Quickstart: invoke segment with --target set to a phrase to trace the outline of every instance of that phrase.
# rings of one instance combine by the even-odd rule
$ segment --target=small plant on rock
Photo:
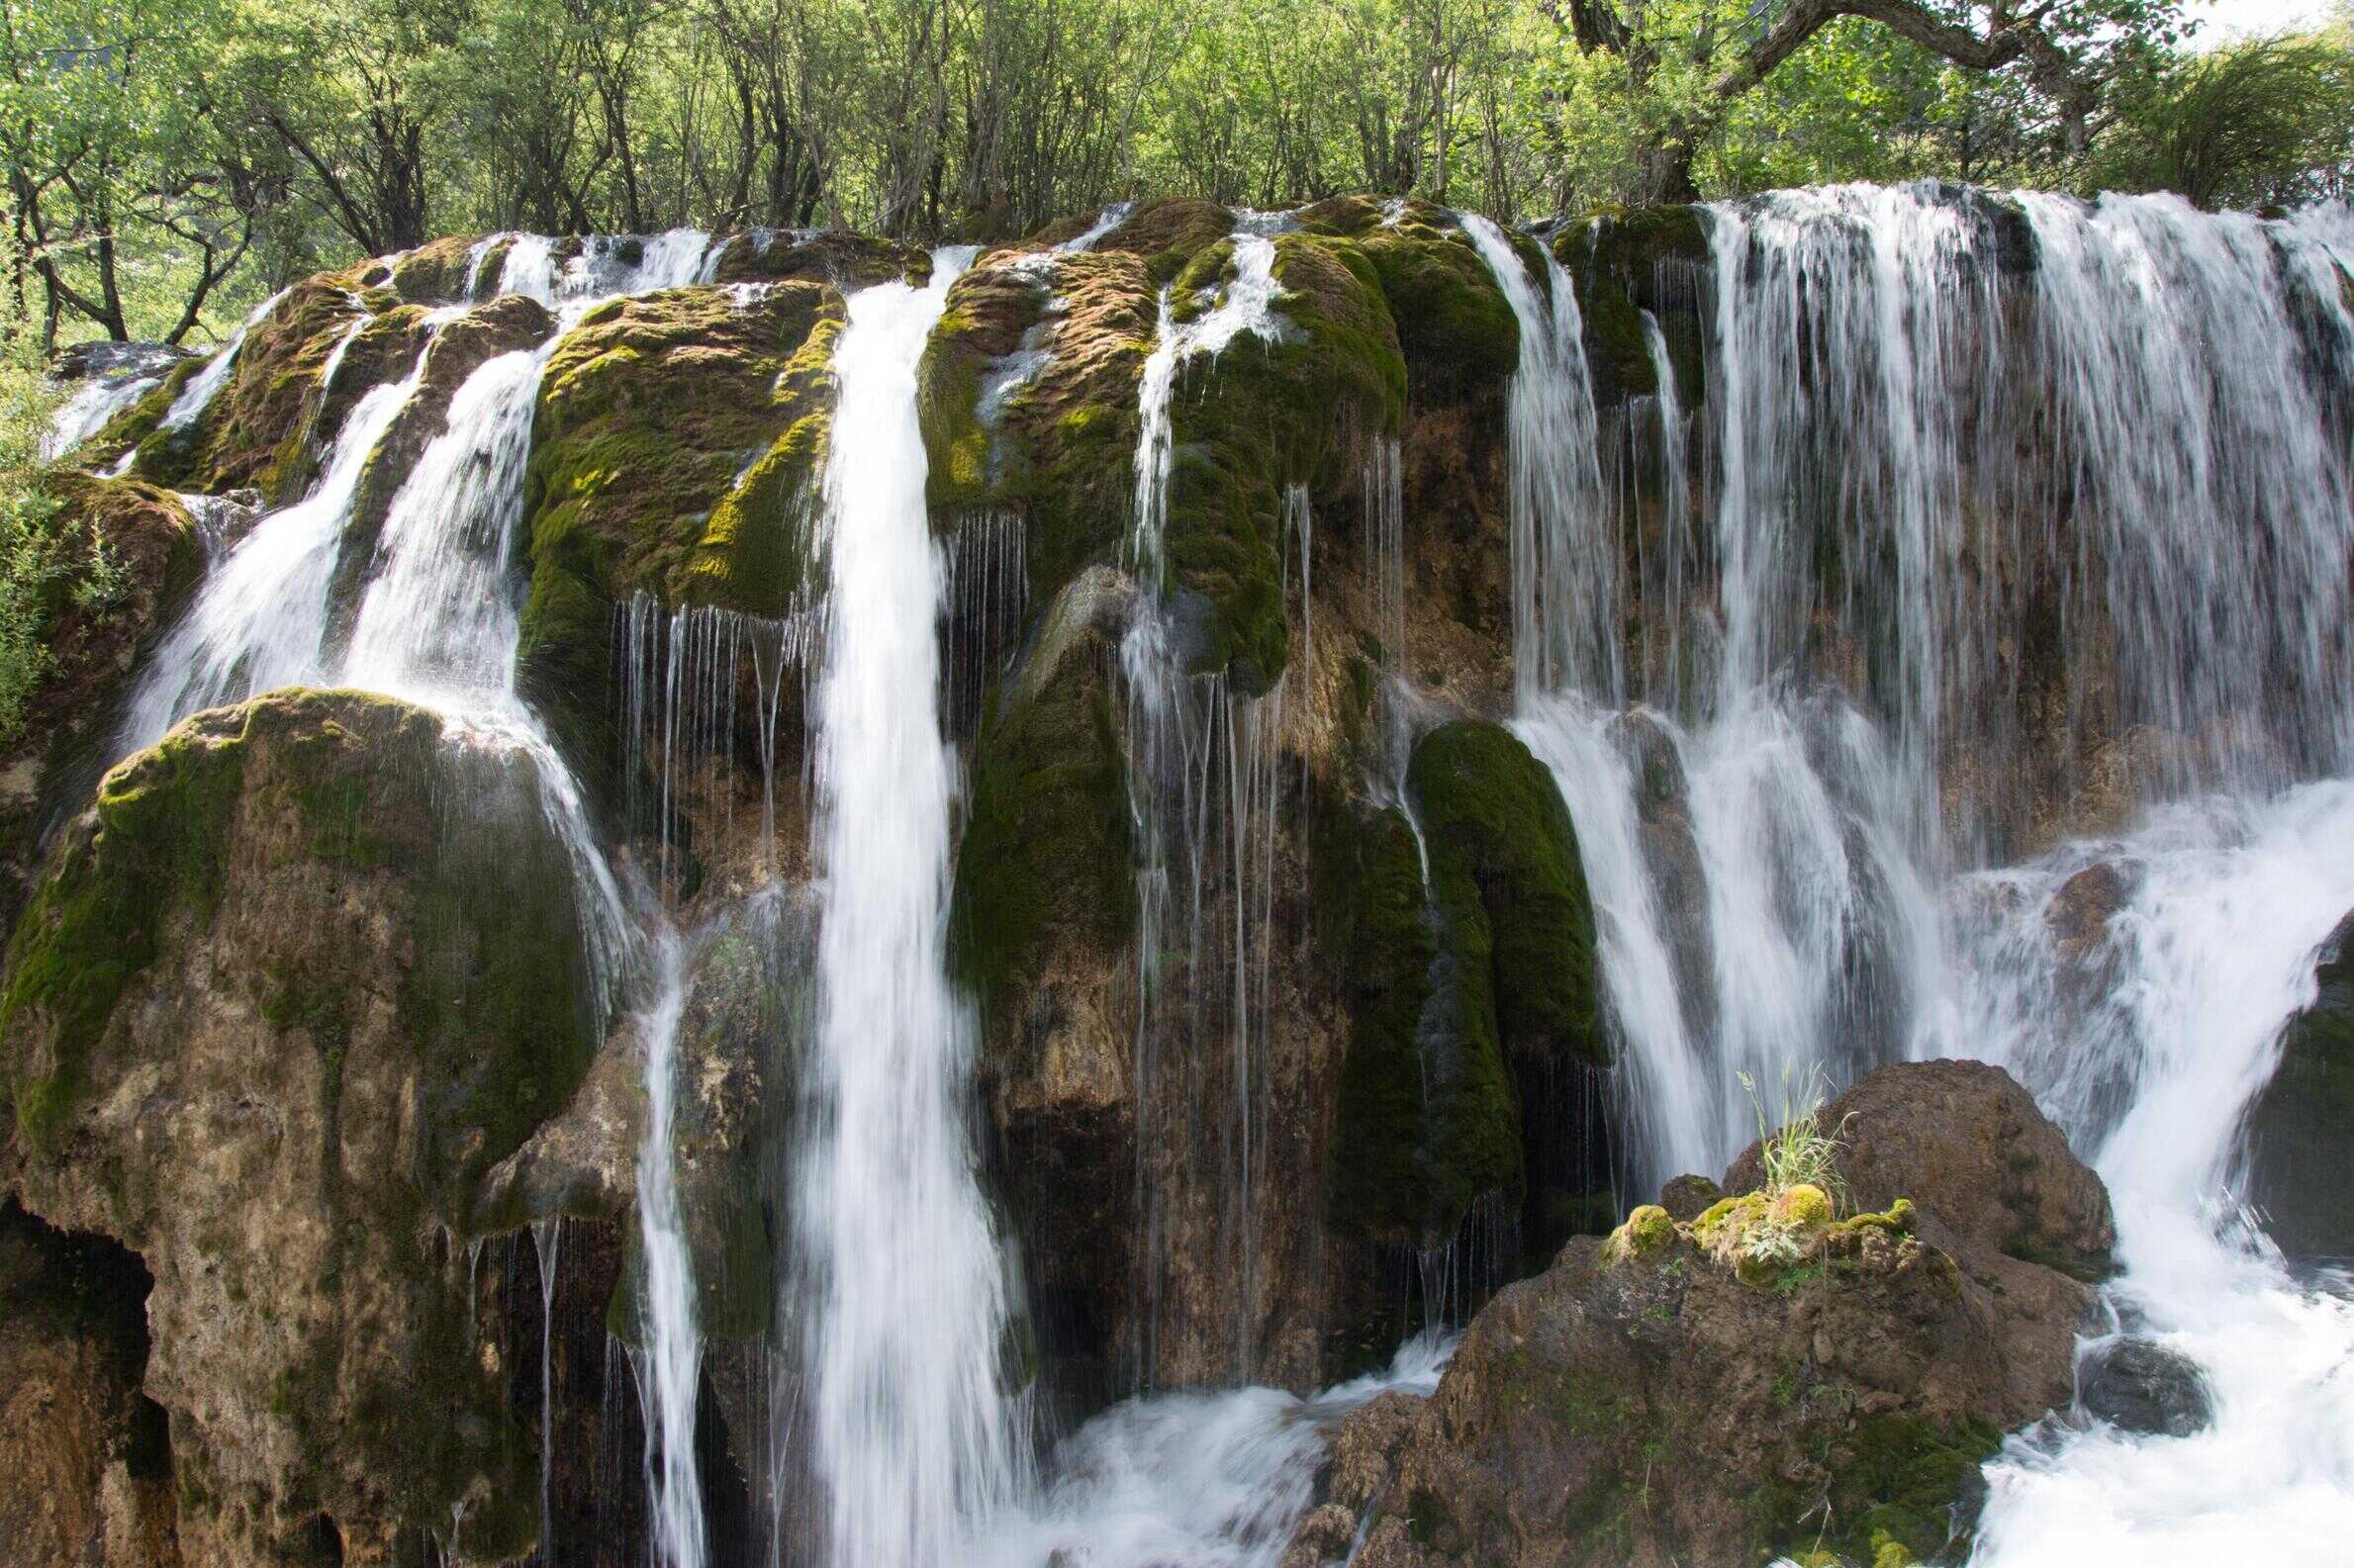
[[[1827,1132],[1821,1124],[1821,1109],[1829,1089],[1820,1065],[1812,1065],[1793,1085],[1789,1067],[1783,1068],[1779,1126],[1770,1121],[1754,1080],[1745,1070],[1737,1076],[1750,1099],[1759,1130],[1761,1161],[1765,1171],[1764,1193],[1774,1201],[1801,1188],[1812,1188],[1829,1200],[1831,1212],[1823,1218],[1834,1218],[1847,1207],[1845,1185],[1836,1162],[1850,1116]]]

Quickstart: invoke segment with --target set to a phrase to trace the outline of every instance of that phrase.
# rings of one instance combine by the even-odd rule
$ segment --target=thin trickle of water
[[[553,1423],[552,1345],[558,1254],[564,1223],[560,1215],[534,1221],[531,1226],[540,1289],[542,1316],[540,1342],[540,1533],[536,1555],[543,1564],[556,1561],[551,1501],[555,1434]]]
[[[1515,665],[1519,691],[1543,693],[1568,688],[1616,698],[1621,689],[1618,631],[1617,542],[1607,532],[1597,422],[1583,341],[1583,323],[1570,281],[1551,252],[1541,246],[1544,285],[1532,278],[1510,241],[1491,220],[1465,213],[1459,220],[1516,314],[1521,353],[1509,396]]]
[[[1273,308],[1283,292],[1272,274],[1277,254],[1271,238],[1244,231],[1231,236],[1234,277],[1221,285],[1209,308],[1184,323],[1175,321],[1171,289],[1163,289],[1156,343],[1145,364],[1139,388],[1139,432],[1129,563],[1152,595],[1161,592],[1169,477],[1174,450],[1173,402],[1182,365],[1199,354],[1214,358],[1244,334],[1276,341],[1290,327]]]
[[[915,404],[917,362],[952,282],[974,252],[959,247],[938,252],[927,289],[885,283],[852,296],[833,367],[841,391],[824,490],[830,597],[824,666],[816,692],[816,804],[811,847],[822,877],[817,1024],[795,1218],[805,1277],[812,1465],[821,1490],[826,1559],[838,1568],[927,1568],[963,1557],[973,1523],[1020,1489],[1027,1439],[1002,1362],[1010,1307],[1004,1260],[978,1186],[967,1117],[975,1023],[943,968],[956,764],[942,729],[939,619],[945,585],[924,503],[925,453]]]
[[[1098,242],[1123,223],[1134,209],[1134,202],[1120,202],[1107,207],[1087,230],[1052,247],[1059,253],[1080,253],[1089,251]]]

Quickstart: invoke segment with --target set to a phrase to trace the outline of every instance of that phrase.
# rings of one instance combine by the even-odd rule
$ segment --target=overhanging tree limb
[[[1759,83],[1832,21],[1850,16],[1878,22],[1898,35],[1966,69],[1988,72],[2024,59],[2035,84],[2058,104],[2073,139],[2080,139],[2096,104],[2097,92],[2080,72],[2076,61],[2040,28],[2049,4],[2016,16],[2003,4],[1993,9],[1984,35],[1950,22],[1911,0],[1795,0],[1774,25],[1711,85],[1718,110]]]

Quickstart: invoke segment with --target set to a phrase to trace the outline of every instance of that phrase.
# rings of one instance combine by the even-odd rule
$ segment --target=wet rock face
[[[1707,1224],[1675,1226],[1664,1213],[1634,1243],[1573,1239],[1549,1272],[1503,1290],[1473,1321],[1436,1393],[1426,1401],[1389,1398],[1353,1415],[1336,1443],[1330,1498],[1357,1517],[1374,1509],[1361,1563],[1654,1566],[1754,1561],[1774,1553],[1823,1548],[1862,1563],[1893,1541],[1913,1560],[1938,1559],[1971,1523],[1955,1506],[2003,1431],[2071,1403],[2073,1346],[2092,1293],[2063,1273],[1993,1252],[1972,1191],[1968,1146],[2009,1115],[2014,1084],[1992,1069],[1954,1079],[1892,1066],[1861,1081],[1848,1137],[1871,1154],[1847,1167],[1861,1204],[1868,1183],[1893,1182],[1911,1206],[1831,1226],[1805,1260],[1747,1281],[1701,1243]],[[2083,1198],[2099,1181],[2062,1149],[2039,1178]],[[2011,1139],[2041,1146],[2031,1126]],[[2015,1294],[2031,1282],[2032,1310]],[[1745,1191],[1738,1165],[1727,1188]]]
[[[2292,1256],[2354,1258],[2354,914],[2348,915],[2321,946],[2316,955],[2314,1001],[2291,1020],[2283,1033],[2280,1066],[2249,1109],[2250,1196],[2264,1211],[2269,1234]]]
[[[496,1559],[525,1548],[536,1529],[534,1463],[508,1401],[500,1344],[468,1245],[486,1172],[570,1100],[596,1048],[596,1007],[569,859],[552,834],[527,761],[486,739],[446,740],[434,714],[359,693],[289,692],[194,718],[109,775],[18,927],[0,999],[0,1067],[15,1126],[1,1178],[45,1222],[113,1238],[153,1275],[144,1393],[167,1411],[180,1545],[194,1562],[264,1559],[331,1529],[349,1561],[381,1561],[401,1529],[446,1529],[454,1509],[466,1516],[460,1555]]]
[[[2213,1420],[2213,1400],[2200,1367],[2189,1358],[2147,1339],[2120,1337],[2089,1347],[2079,1368],[2079,1398],[2087,1414],[2131,1433],[2189,1436],[2205,1429]]]

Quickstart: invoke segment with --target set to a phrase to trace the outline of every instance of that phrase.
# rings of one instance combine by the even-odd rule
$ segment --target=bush
[[[2122,190],[2173,190],[2203,209],[2284,207],[2346,193],[2354,165],[2354,52],[2343,36],[2263,39],[2203,53],[2175,55],[2118,85],[2116,123],[2104,137],[2093,170],[2096,185]]]
[[[52,663],[46,640],[52,607],[64,594],[79,605],[96,606],[111,602],[126,592],[122,569],[95,533],[62,526],[59,506],[47,489],[41,447],[60,400],[41,358],[39,325],[13,291],[0,286],[0,751],[15,745],[28,704]],[[0,241],[0,276],[8,272],[6,244]]]

